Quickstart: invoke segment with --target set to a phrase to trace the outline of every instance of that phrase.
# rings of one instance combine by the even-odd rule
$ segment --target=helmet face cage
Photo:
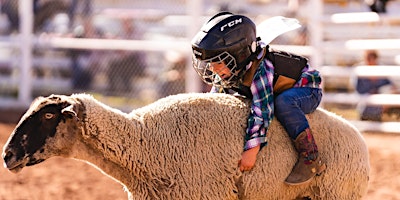
[[[245,71],[239,68],[234,57],[226,51],[216,56],[205,60],[201,60],[193,56],[192,58],[193,62],[193,66],[195,70],[200,76],[204,82],[210,85],[225,88],[238,87],[241,81],[241,77]],[[212,63],[224,63],[229,70],[231,75],[228,77],[223,78],[218,75],[218,71],[212,70]]]

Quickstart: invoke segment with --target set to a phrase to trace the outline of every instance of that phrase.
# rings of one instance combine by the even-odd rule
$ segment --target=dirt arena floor
[[[127,195],[123,190],[121,185],[98,171],[93,167],[85,163],[69,159],[56,158],[52,158],[39,165],[25,168],[19,174],[14,174],[8,171],[4,168],[0,166],[0,200],[127,200]],[[379,199],[392,200],[400,200],[400,134],[363,133],[369,148],[371,167],[370,181],[368,193],[363,200],[375,200]],[[15,125],[16,124],[4,124],[0,123],[0,142],[2,148]]]

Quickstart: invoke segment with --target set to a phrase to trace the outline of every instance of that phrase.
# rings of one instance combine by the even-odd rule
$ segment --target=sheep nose
[[[14,153],[8,150],[9,151],[6,151],[3,153],[4,167],[8,167],[6,166],[14,155]]]

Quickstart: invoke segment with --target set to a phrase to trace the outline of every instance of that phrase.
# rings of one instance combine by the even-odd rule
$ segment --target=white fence
[[[9,55],[8,60],[1,60],[2,65],[11,67],[11,75],[0,75],[0,85],[2,89],[18,92],[17,99],[6,97],[0,98],[0,106],[11,107],[27,107],[32,100],[32,91],[40,89],[43,90],[56,91],[60,93],[70,91],[71,84],[71,80],[65,79],[57,75],[37,77],[32,77],[32,71],[35,66],[41,66],[41,70],[51,73],[71,67],[71,59],[63,57],[51,57],[47,56],[43,59],[42,57],[33,55],[34,48],[64,49],[107,50],[130,51],[138,51],[163,52],[167,51],[185,52],[190,53],[190,44],[188,39],[178,40],[164,39],[166,40],[156,40],[100,39],[89,39],[71,38],[52,36],[45,36],[35,35],[32,31],[33,15],[32,0],[18,0],[19,6],[20,29],[19,34],[1,37],[1,47],[7,48],[11,51],[17,51],[18,58]],[[194,35],[203,22],[201,16],[201,0],[190,1],[185,5],[189,15],[187,15],[186,20],[191,21],[186,26],[187,35]],[[194,70],[187,70],[187,76],[191,77],[186,84],[186,91],[200,91],[200,82]],[[119,9],[115,9],[114,15],[124,14],[128,16],[132,14],[129,10]],[[141,18],[146,13],[154,14],[154,10],[148,8],[148,12],[142,12]],[[161,17],[164,17],[170,13],[166,12]],[[190,60],[186,59],[189,65]]]

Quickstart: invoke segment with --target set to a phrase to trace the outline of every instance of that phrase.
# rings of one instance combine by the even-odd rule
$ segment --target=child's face
[[[210,62],[210,67],[209,69],[215,73],[223,79],[225,79],[229,78],[232,74],[231,75],[231,70],[226,66],[224,62],[212,62],[211,64]]]

